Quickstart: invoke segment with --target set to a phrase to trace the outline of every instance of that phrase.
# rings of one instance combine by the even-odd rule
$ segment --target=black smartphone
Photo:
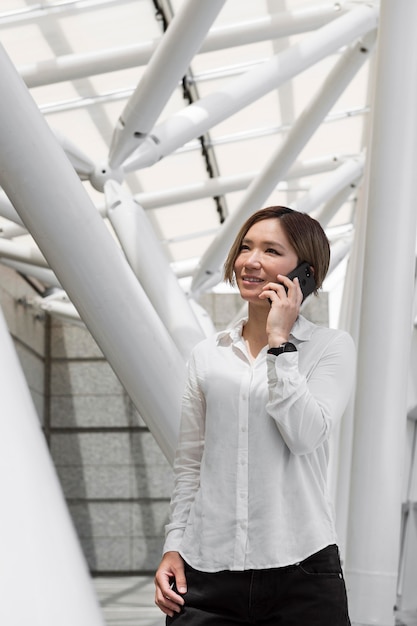
[[[287,275],[292,281],[296,277],[298,277],[301,290],[303,294],[303,300],[309,295],[316,289],[316,284],[313,273],[310,266],[307,262],[303,262],[294,269],[294,270]]]

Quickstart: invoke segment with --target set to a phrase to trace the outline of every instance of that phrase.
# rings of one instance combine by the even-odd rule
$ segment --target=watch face
[[[296,349],[295,345],[290,342],[287,342],[281,346],[283,352],[291,352],[296,351]]]

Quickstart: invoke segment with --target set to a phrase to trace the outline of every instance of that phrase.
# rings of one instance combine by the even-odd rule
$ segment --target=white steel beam
[[[346,269],[338,326],[350,333],[357,345],[359,332],[359,319],[361,308],[361,296],[363,289],[363,274],[365,243],[367,203],[367,195],[369,168],[365,166],[364,181],[358,189],[355,205],[355,213],[352,217],[355,233],[348,263]],[[353,395],[340,424],[340,435],[337,442],[337,469],[334,484],[333,500],[335,504],[336,520],[336,526],[342,559],[345,563],[346,548],[348,533],[349,500],[352,465],[353,429],[354,417],[354,397]],[[375,80],[376,53],[370,59],[368,74],[368,80],[365,106],[371,111],[370,103],[373,97],[373,87]],[[361,140],[362,150],[368,152],[370,140],[372,115],[368,115],[364,120]]]
[[[6,194],[2,191],[0,191],[0,215],[5,218],[21,226],[25,226],[24,225],[20,217],[14,208],[12,204]]]
[[[0,70],[4,87],[0,105],[0,137],[4,148],[0,153],[0,182],[83,320],[121,381],[167,458],[172,461],[176,444],[181,398],[185,372],[184,361],[139,284],[127,261],[89,198],[67,158],[44,120],[29,93],[3,49],[0,46]],[[60,202],[60,214],[57,220],[54,210],[58,197]],[[25,185],[21,184],[22,170],[25,174]]]
[[[2,417],[0,421],[0,489],[2,508],[0,519],[0,535],[2,539],[0,582],[2,590],[2,600],[0,604],[0,623],[5,625],[64,626],[105,626],[93,589],[85,561],[80,548],[39,422],[37,414],[1,310],[0,311],[0,376],[2,392]]]
[[[7,25],[20,25],[28,22],[33,23],[38,23],[45,18],[47,19],[53,16],[65,16],[69,14],[79,13],[113,5],[120,4],[120,0],[83,0],[81,3],[80,0],[63,0],[65,1],[50,2],[46,5],[39,2],[31,6],[24,6],[21,8],[0,13],[0,27]]]
[[[43,311],[47,312],[51,315],[72,322],[83,324],[78,312],[72,303],[67,301],[45,298],[46,299],[37,298],[33,300],[33,304]]]
[[[32,243],[28,244],[15,242],[4,238],[0,238],[0,258],[4,257],[7,259],[24,262],[41,267],[46,268],[48,264],[45,258],[42,254],[39,249],[35,247]]]
[[[116,48],[80,54],[64,55],[55,59],[40,60],[18,67],[20,73],[29,88],[97,75],[120,70],[147,65],[160,43],[161,37],[124,48]],[[236,23],[212,29],[203,43],[199,53],[204,53],[281,37],[313,30],[338,17],[351,8],[351,2],[345,3],[340,7],[331,2],[323,6],[278,14],[274,16],[266,16],[250,22]]]
[[[110,180],[105,184],[105,189],[108,211],[108,216],[130,265],[153,306],[185,360],[189,358],[192,349],[198,341],[202,340],[205,336],[191,308],[186,296],[170,266],[167,258],[143,208],[114,181]]]
[[[198,271],[195,273],[192,285],[192,291],[197,292],[204,289],[208,286],[217,283],[221,278],[221,268],[228,250],[241,223],[254,211],[261,207],[275,187],[295,160],[300,151],[311,137],[328,111],[346,87],[367,58],[375,38],[373,33],[364,38],[366,43],[361,41],[351,46],[338,61],[328,76],[321,91],[313,99],[296,122],[284,141],[275,152],[261,173],[250,186],[245,197],[234,214],[226,220],[218,234],[201,259]]]
[[[232,133],[214,138],[210,137],[206,143],[213,148],[224,145],[229,145],[233,143],[242,142],[252,139],[280,134],[285,135],[291,128],[291,124],[286,123],[276,126],[260,127]],[[331,113],[323,120],[323,124],[335,122],[355,116],[363,116],[369,113],[369,107],[355,107],[349,109]],[[186,143],[173,154],[173,156],[193,151],[198,152],[201,148],[201,143],[196,139]],[[123,170],[126,172],[138,169],[134,157],[130,157],[123,165]],[[40,110],[44,111],[43,106]]]
[[[0,223],[0,237],[6,239],[11,239],[25,235],[27,235],[27,231],[24,227],[19,225],[12,222],[6,223]]]
[[[354,219],[354,236],[352,244],[344,282],[342,299],[338,323],[338,327],[350,332],[357,346],[359,331],[359,320],[361,308],[361,295],[363,291],[363,276],[365,241],[367,202],[366,191],[368,184],[369,168],[365,168],[364,181],[359,189]],[[352,457],[354,418],[354,394],[352,397],[341,421],[339,437],[334,443],[337,465],[335,466],[333,486],[333,500],[335,504],[337,533],[342,558],[346,563],[346,548],[348,536],[349,499],[352,470]]]
[[[304,7],[293,10],[289,9],[272,15],[268,15],[249,21],[216,28],[211,31],[202,48],[202,52],[206,52],[254,43],[264,40],[280,39],[318,29],[352,9],[352,2],[343,2],[338,5],[332,2],[310,7]]]
[[[200,199],[207,198],[243,190],[247,188],[254,178],[259,175],[259,171],[208,179],[177,188],[172,188],[161,191],[147,192],[136,194],[135,199],[144,209],[148,210],[176,204],[190,202]],[[296,179],[334,170],[344,161],[343,155],[331,155],[307,161],[295,163],[286,173],[285,181]]]
[[[137,88],[127,103],[117,123],[110,148],[109,161],[111,168],[119,167],[125,160],[142,142],[154,125],[166,103],[188,69],[193,58],[200,47],[211,25],[224,5],[225,0],[213,0],[203,3],[199,0],[185,0],[172,20],[157,49],[146,68]]]
[[[303,196],[300,200],[296,202],[294,208],[299,211],[311,214],[315,219],[319,220],[323,227],[327,225],[329,219],[319,219],[325,217],[321,210],[321,205],[329,201],[347,187],[351,185],[355,182],[362,176],[365,160],[363,156],[356,159],[348,159],[336,170],[331,173],[323,180]]]
[[[32,277],[38,280],[47,287],[51,287],[62,288],[59,282],[51,269],[37,266],[27,263],[3,258],[2,256],[1,261],[2,265],[9,267],[17,272],[26,276]]]
[[[325,228],[337,213],[344,203],[348,201],[354,190],[361,182],[361,177],[349,183],[326,202],[316,211],[311,212],[311,216],[319,221]],[[353,219],[353,210],[352,210],[350,216],[346,219]],[[354,205],[354,199],[351,199],[353,209]]]
[[[133,156],[137,167],[148,167],[192,139],[203,135],[214,126],[268,93],[304,70],[370,31],[376,28],[379,10],[368,5],[359,5],[358,7],[302,39],[303,40],[271,58],[262,65],[227,83],[220,91],[212,93],[171,116],[154,128]]]
[[[81,179],[88,179],[94,171],[95,165],[93,161],[73,142],[61,132],[56,129],[52,129],[59,143],[69,159],[75,170]]]
[[[407,402],[407,383],[410,353],[416,241],[415,174],[417,167],[417,129],[415,112],[417,108],[417,40],[415,34],[417,19],[417,4],[412,0],[382,0],[381,7],[376,77],[373,107],[373,125],[370,143],[365,257],[358,348],[358,366],[348,539],[345,568],[352,623],[393,626],[399,555],[399,545]]]
[[[353,237],[353,233],[350,233],[332,243],[331,248],[331,256],[328,273],[330,276],[335,269],[346,257],[350,252],[352,244]]]

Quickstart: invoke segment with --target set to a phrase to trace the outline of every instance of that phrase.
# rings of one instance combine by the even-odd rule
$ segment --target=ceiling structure
[[[354,610],[358,623],[376,623],[375,610],[382,616],[378,623],[390,623],[396,590],[398,515],[402,497],[397,483],[404,463],[404,442],[399,418],[409,410],[415,420],[415,330],[411,366],[407,369],[415,253],[415,63],[417,4],[411,0],[386,3],[380,17],[378,63],[372,56],[379,16],[378,2],[356,0],[324,3],[303,0],[154,0],[1,0],[0,41],[30,91],[36,107],[0,48],[2,91],[0,102],[0,179],[9,196],[0,192],[0,262],[13,267],[39,288],[39,300],[49,300],[49,289],[63,286],[168,459],[173,460],[187,351],[196,338],[177,293],[186,291],[188,309],[200,293],[219,286],[221,264],[234,232],[248,214],[267,204],[284,204],[314,214],[326,229],[332,245],[331,273],[324,286],[331,297],[345,286],[347,315],[359,350],[356,398],[343,422],[337,483],[340,500],[336,505],[343,538],[354,527],[346,552]],[[362,183],[367,145],[372,149],[370,193]],[[348,276],[344,286],[344,267],[352,250]],[[9,373],[9,357],[4,353],[4,379]],[[18,411],[22,393],[11,394]],[[177,290],[166,284],[171,273]],[[375,84],[375,111],[370,109]],[[132,223],[142,233],[128,232]],[[58,141],[46,128],[39,110]],[[28,458],[36,453],[31,441]],[[51,312],[60,313],[57,301]],[[410,400],[405,401],[409,381]]]
[[[251,83],[268,63],[294,49],[327,25],[369,2],[319,2],[300,0],[229,0],[213,3],[211,13],[200,28],[210,32],[184,50],[183,58],[191,57],[178,77],[171,71],[163,76],[157,71],[150,75],[150,61],[175,15],[189,11],[192,3],[164,0],[53,0],[47,1],[3,0],[0,9],[0,41],[31,91],[31,95],[73,163],[93,203],[106,219],[106,205],[102,184],[114,175],[145,209],[166,254],[178,276],[189,277],[227,218],[240,209],[250,183],[260,176],[275,152],[285,145],[296,122],[323,88],[327,77],[343,55],[347,46],[337,47],[329,53],[323,50],[315,60],[306,59],[286,77],[251,98]],[[282,204],[305,210],[319,210],[327,200],[336,203],[325,222],[332,242],[351,236],[359,181],[363,166],[363,147],[369,113],[368,104],[369,62],[364,62],[316,127],[312,128],[290,167],[285,167],[261,205]],[[216,123],[209,122],[201,135],[179,137],[177,145],[155,164],[128,151],[126,159],[116,156],[122,163],[110,171],[108,161],[117,151],[117,129],[121,118],[128,117],[138,85],[147,81],[155,92],[158,81],[162,94],[153,113],[147,111],[151,130],[161,128],[192,103],[232,90],[247,75],[246,102],[218,115]],[[339,197],[334,190],[320,198],[320,185],[326,185],[330,173],[348,161],[356,169],[339,186]],[[8,211],[2,210],[3,239],[32,246],[27,235],[7,219]],[[192,15],[173,45],[174,52],[195,28]],[[11,253],[1,249],[1,260],[11,263]],[[318,197],[304,209],[302,202],[310,202],[317,190]],[[341,260],[350,245],[342,249]],[[59,221],[59,205],[54,210]]]

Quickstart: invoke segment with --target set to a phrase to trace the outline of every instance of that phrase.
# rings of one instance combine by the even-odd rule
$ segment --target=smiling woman
[[[298,265],[298,258],[296,252],[290,244],[283,228],[278,219],[267,219],[255,223],[247,232],[240,247],[240,251],[234,263],[234,275],[242,298],[253,304],[266,304],[266,299],[272,295],[265,292],[273,290],[271,283],[278,283],[280,275],[286,275]],[[275,289],[278,294],[280,290],[280,283]]]
[[[163,560],[156,574],[156,603],[167,616],[167,624],[207,626],[214,623],[224,625],[261,623],[268,626],[308,623],[312,626],[349,626],[345,585],[341,568],[326,479],[330,432],[343,413],[353,385],[355,352],[352,340],[347,333],[316,326],[298,314],[303,297],[298,279],[291,280],[287,275],[302,261],[307,261],[317,275],[317,288],[322,284],[329,262],[329,245],[320,224],[308,216],[284,207],[270,207],[253,214],[240,229],[225,264],[225,279],[237,283],[242,298],[248,302],[248,316],[231,328],[201,342],[192,352],[183,400],[180,436],[175,462],[175,487],[171,502],[171,519],[167,526]]]
[[[254,225],[264,220],[279,220],[279,225],[282,230],[288,246],[292,247],[297,256],[298,262],[307,261],[314,269],[314,273],[317,290],[321,287],[329,267],[330,255],[330,247],[326,235],[318,221],[306,214],[297,212],[287,207],[277,206],[264,209],[253,214],[243,225],[237,235],[225,263],[224,275],[227,282],[234,284],[234,267],[250,228]]]

